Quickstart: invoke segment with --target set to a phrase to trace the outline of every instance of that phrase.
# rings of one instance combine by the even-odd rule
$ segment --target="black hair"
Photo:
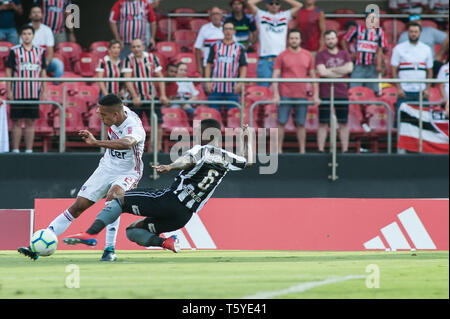
[[[22,25],[24,26],[20,27],[19,32],[18,31],[19,35],[23,35],[21,34],[26,30],[32,30],[34,36],[35,32],[34,28],[30,25]]]
[[[213,119],[203,119],[200,124],[201,128],[201,144],[203,145],[211,143],[214,139],[214,136],[211,136],[209,140],[203,140],[203,134],[206,130],[211,129],[217,129],[220,135],[221,129],[221,125],[217,120]]]
[[[99,105],[104,106],[111,109],[118,109],[116,110],[122,109],[123,104],[122,101],[117,95],[113,94],[108,94],[100,99],[98,103]]]
[[[347,30],[350,26],[355,27],[359,26],[358,25],[358,23],[356,21],[352,20],[351,20],[346,23],[344,28]]]
[[[37,7],[37,8],[41,9],[42,12],[42,7],[38,4],[37,3],[33,3],[30,8],[31,9],[29,9],[31,13],[32,9],[33,9]]]
[[[418,27],[420,31],[422,31],[422,27],[419,23],[412,21],[413,22],[409,22],[407,26],[408,31],[410,27]]]
[[[232,24],[234,29],[236,29],[236,27],[235,23],[231,20],[226,20],[223,24],[222,28],[226,27],[225,26],[225,24]]]
[[[301,38],[302,38],[302,34],[301,30],[297,28],[293,28],[292,30],[291,28],[288,32],[288,37],[289,37],[291,33],[299,33]]]
[[[324,32],[324,37],[325,37],[330,34],[334,33],[336,36],[337,37],[338,37],[337,32],[334,30],[328,30]]]
[[[119,45],[121,44],[120,41],[116,40],[117,39],[113,39],[109,41],[108,48],[110,48],[114,45],[119,44]]]

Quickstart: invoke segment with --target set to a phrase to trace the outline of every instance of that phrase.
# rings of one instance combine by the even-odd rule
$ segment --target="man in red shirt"
[[[302,31],[303,37],[301,46],[305,49],[310,51],[314,54],[324,48],[323,35],[326,30],[325,16],[324,11],[315,5],[316,0],[305,0],[305,6],[301,9],[299,11],[297,15],[297,20],[298,28]]]
[[[284,138],[284,129],[285,125],[288,121],[292,107],[294,110],[294,119],[297,129],[297,136],[299,143],[299,150],[301,154],[305,153],[306,135],[305,121],[308,108],[308,104],[280,104],[280,101],[307,101],[307,83],[273,83],[272,88],[274,95],[275,104],[278,105],[278,152],[282,154],[282,145]],[[314,60],[310,52],[300,47],[302,36],[301,31],[297,29],[291,29],[288,34],[288,48],[277,57],[274,64],[273,78],[305,78],[310,77],[315,78],[316,76],[314,65]],[[318,84],[316,82],[313,86],[313,99],[315,104],[320,104]]]

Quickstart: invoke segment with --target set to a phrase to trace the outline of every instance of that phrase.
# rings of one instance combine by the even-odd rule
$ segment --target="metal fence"
[[[242,97],[244,96],[245,88],[245,84],[252,83],[256,84],[265,82],[280,83],[331,83],[330,96],[330,111],[332,115],[330,117],[331,137],[335,139],[331,141],[332,173],[331,180],[337,179],[336,170],[336,126],[334,114],[334,104],[379,104],[389,108],[388,104],[378,101],[334,101],[334,84],[339,83],[389,83],[393,84],[400,83],[421,83],[438,84],[447,83],[449,81],[433,79],[363,79],[341,78],[337,79],[325,78],[262,78],[156,78],[59,78],[58,82],[86,82],[90,83],[97,82],[136,82],[140,81],[153,83],[158,82],[197,82],[201,83],[216,82],[223,82],[244,83],[244,87],[242,91]],[[63,99],[63,105],[50,101],[40,101],[39,104],[52,104],[58,106],[61,112],[60,144],[59,148],[61,152],[65,151],[65,123],[63,120],[65,113],[65,99]],[[172,101],[173,103],[204,104],[232,104],[240,108],[241,122],[241,126],[243,125],[244,113],[244,98],[241,98],[241,104],[230,101]],[[48,78],[39,78],[35,79],[23,78],[8,78],[2,77],[0,81],[50,82],[55,80]],[[157,125],[152,125],[153,132],[152,139],[154,163],[158,163],[157,138]],[[388,115],[389,126],[388,137],[388,152],[390,152],[392,147],[391,124],[392,115],[389,109]],[[158,102],[154,99],[147,101],[142,101],[152,105],[151,115],[152,121],[156,121],[156,115],[154,111],[154,104]],[[421,93],[418,101],[420,108],[420,118],[422,116],[424,101]],[[253,110],[257,104],[253,104],[250,108],[251,116]],[[273,103],[273,101],[263,101],[258,104]],[[306,104],[312,104],[309,100]],[[154,172],[154,178],[158,177]]]

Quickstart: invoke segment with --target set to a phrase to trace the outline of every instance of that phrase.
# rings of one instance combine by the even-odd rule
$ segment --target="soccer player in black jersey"
[[[169,165],[152,166],[160,173],[164,173],[174,170],[181,170],[171,187],[161,190],[140,189],[129,191],[114,200],[99,213],[96,220],[86,232],[69,236],[63,239],[64,243],[72,245],[81,243],[92,246],[97,244],[96,235],[109,224],[113,222],[124,212],[146,217],[129,225],[126,231],[127,238],[132,241],[144,247],[153,246],[161,247],[176,252],[180,250],[178,239],[174,235],[166,239],[160,237],[159,234],[178,230],[186,225],[194,213],[198,213],[209,199],[228,171],[233,170],[240,170],[250,166],[253,156],[252,147],[252,137],[246,125],[242,132],[242,144],[245,157],[239,156],[218,147],[218,138],[221,128],[219,122],[213,119],[201,120],[201,145],[196,145],[185,154]],[[248,136],[247,143],[243,141],[244,134]]]

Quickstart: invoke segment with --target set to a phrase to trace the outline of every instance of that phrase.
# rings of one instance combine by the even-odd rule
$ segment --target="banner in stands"
[[[272,199],[268,198],[234,199],[212,198],[200,213],[194,216],[184,228],[175,232],[178,236],[184,249],[260,250],[339,251],[423,249],[432,250],[449,250],[449,199],[327,199],[323,198],[309,199]],[[35,230],[47,227],[52,220],[72,204],[73,199],[36,199],[35,204]],[[103,200],[82,214],[66,231],[66,235],[84,231],[91,225],[99,211],[105,206]],[[126,239],[125,230],[128,225],[140,217],[129,214],[122,214],[116,249],[145,249]],[[62,235],[57,249],[93,249],[80,245],[72,247],[62,243]],[[104,231],[98,235],[99,244],[96,249],[104,249],[105,236]]]
[[[443,110],[435,111],[429,108],[423,108],[422,115],[422,137],[423,141],[422,148],[424,153],[434,153],[449,154],[449,121]],[[412,106],[404,103],[399,107],[400,117],[399,132],[398,147],[410,151],[415,152],[419,152],[419,121],[420,115],[418,106]]]

